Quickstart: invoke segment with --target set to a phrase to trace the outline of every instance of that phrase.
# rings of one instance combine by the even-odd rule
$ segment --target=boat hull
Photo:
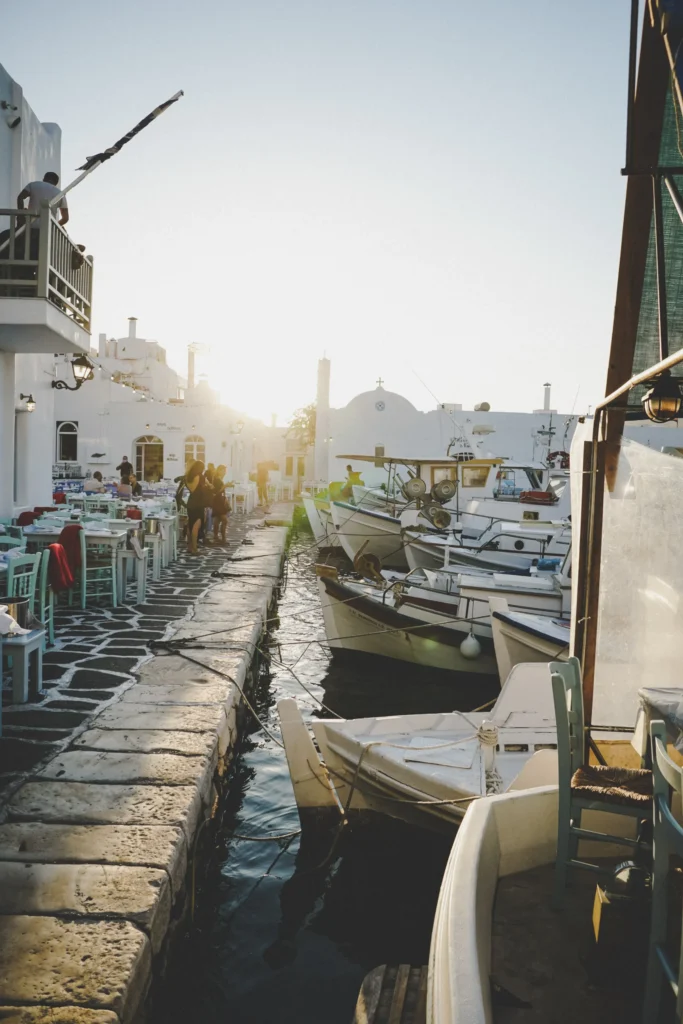
[[[376,510],[366,509],[343,502],[332,502],[330,508],[332,520],[339,542],[352,562],[359,553],[375,555],[385,567],[399,569],[408,569],[401,532],[400,520],[394,517]]]
[[[318,580],[324,621],[329,644],[332,650],[356,651],[450,672],[463,672],[489,677],[498,675],[492,639],[488,628],[489,636],[476,634],[482,649],[480,655],[473,659],[464,658],[459,646],[470,633],[470,623],[450,622],[447,627],[433,622],[424,622],[411,615],[403,614],[388,604],[384,604],[356,593],[334,579],[323,577]]]

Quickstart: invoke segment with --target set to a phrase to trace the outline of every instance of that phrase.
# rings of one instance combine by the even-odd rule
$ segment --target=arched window
[[[78,425],[77,421],[57,421],[57,455],[56,462],[78,462]]]
[[[135,474],[139,482],[153,483],[159,481],[163,478],[164,462],[163,442],[157,436],[147,435],[135,439]]]
[[[185,466],[192,462],[199,461],[205,463],[205,441],[203,437],[193,434],[185,438]]]

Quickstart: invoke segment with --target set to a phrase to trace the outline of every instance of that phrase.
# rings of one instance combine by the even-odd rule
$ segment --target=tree
[[[316,421],[316,404],[312,403],[297,410],[293,416],[287,432],[290,435],[296,437],[299,441],[302,447],[309,447],[313,445],[315,441]]]

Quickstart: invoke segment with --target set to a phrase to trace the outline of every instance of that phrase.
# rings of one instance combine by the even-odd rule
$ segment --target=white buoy
[[[465,659],[474,660],[480,656],[482,648],[479,642],[472,632],[462,641],[460,648],[460,652]]]

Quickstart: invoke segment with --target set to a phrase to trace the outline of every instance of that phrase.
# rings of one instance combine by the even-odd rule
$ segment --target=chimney
[[[129,325],[128,334],[128,339],[136,339],[136,331],[137,317],[129,317],[128,320]]]
[[[550,411],[550,399],[551,383],[544,383],[544,400],[543,411],[546,412]]]
[[[106,333],[100,333],[98,339],[98,353],[100,358],[106,358],[107,354],[107,342]]]
[[[272,428],[276,428],[277,424],[277,413],[272,413],[271,416],[271,426]]]
[[[194,345],[190,344],[188,347],[188,361],[187,384],[188,390],[194,388],[195,384],[195,352]]]

